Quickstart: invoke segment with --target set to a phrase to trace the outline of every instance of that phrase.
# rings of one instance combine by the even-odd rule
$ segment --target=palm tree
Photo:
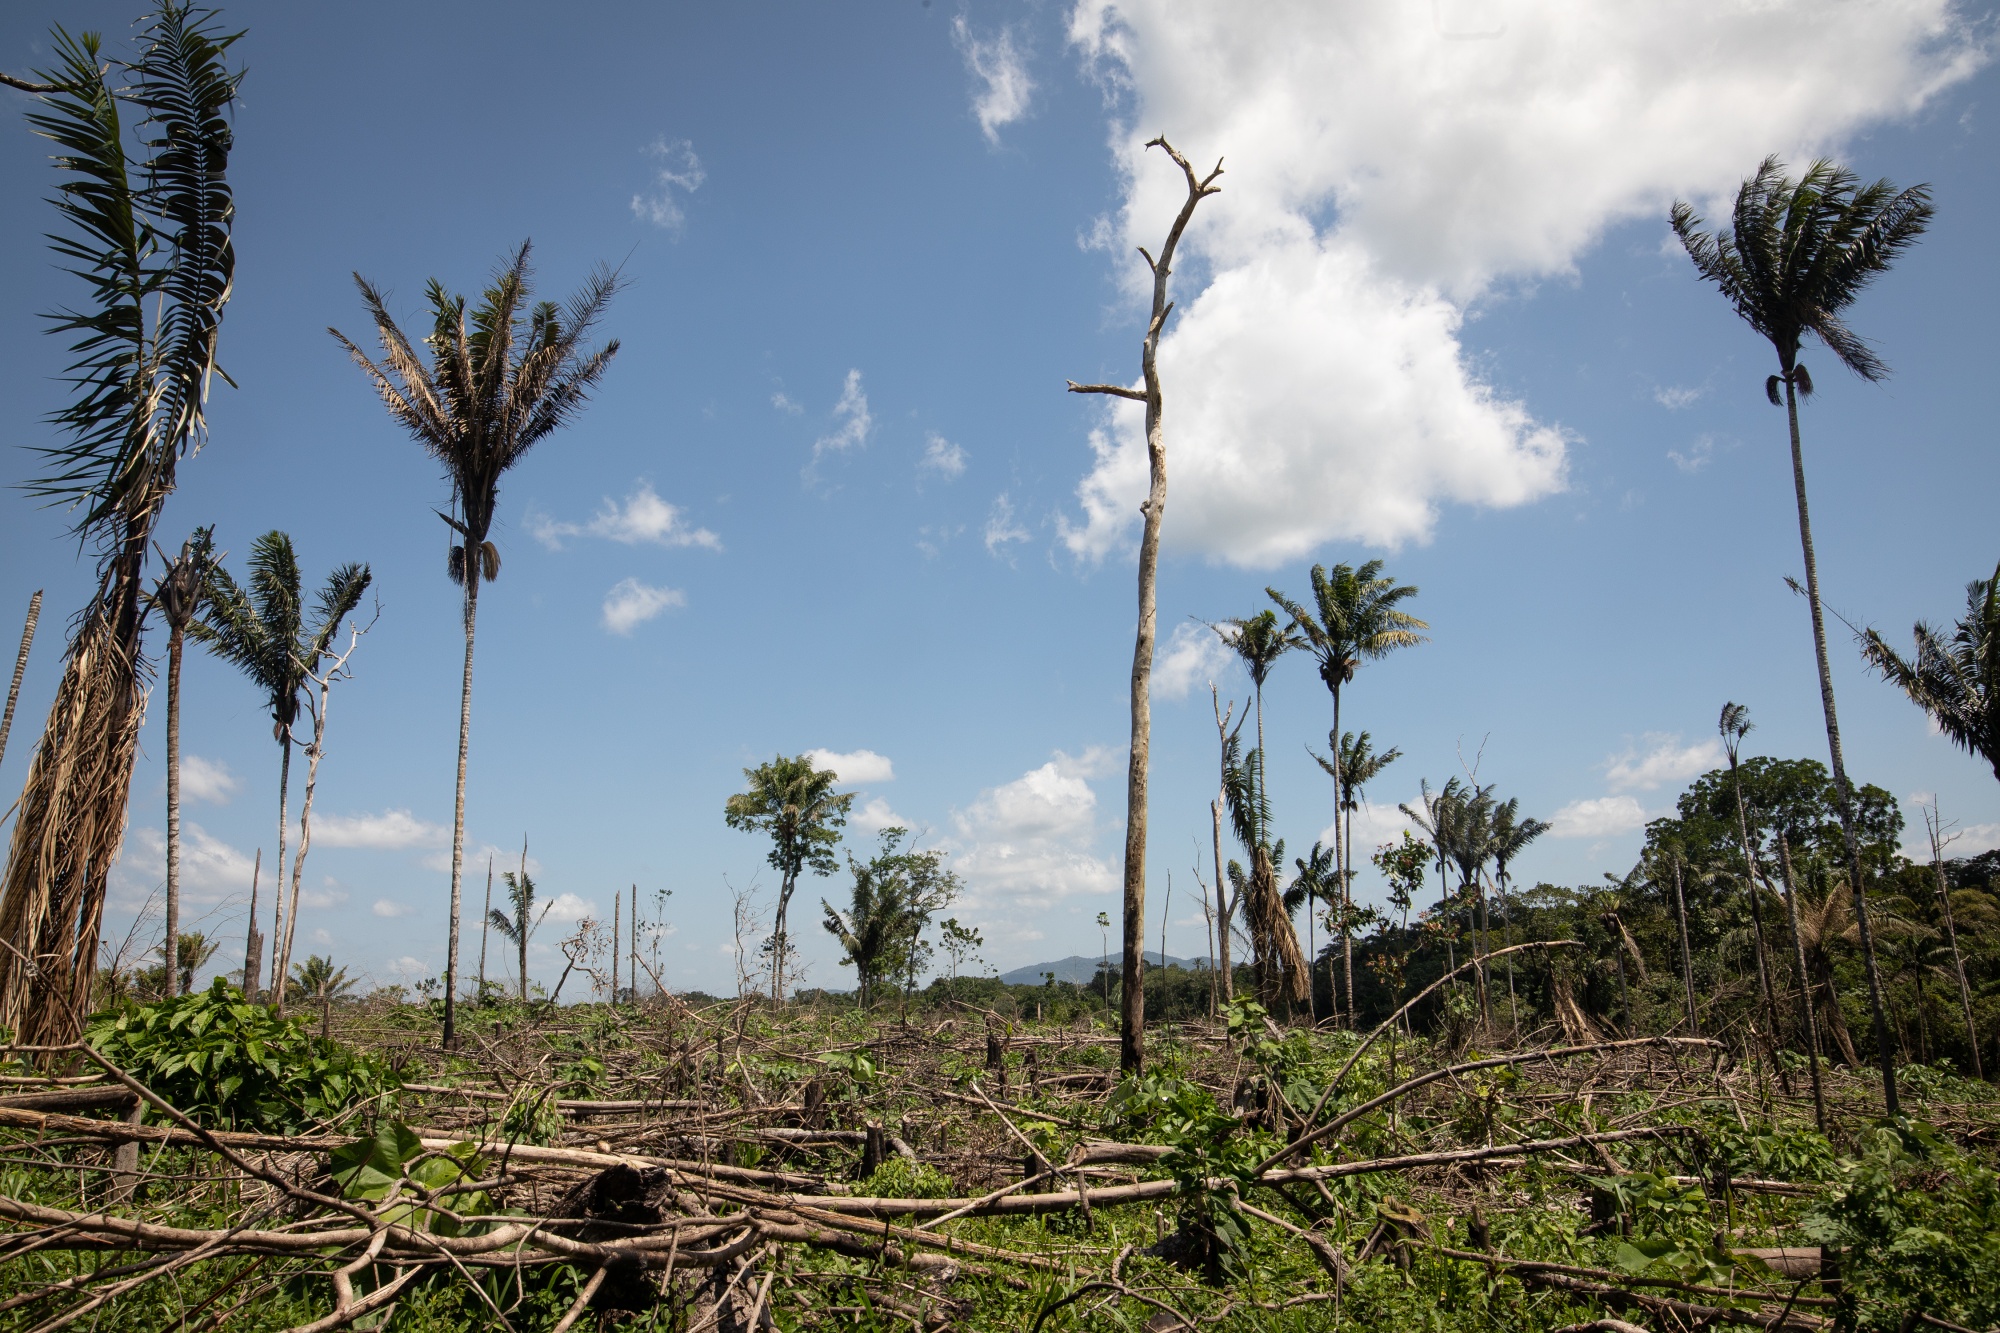
[[[0,1023],[20,1044],[54,1046],[74,1041],[90,1006],[107,878],[122,842],[145,691],[143,580],[152,536],[182,461],[205,440],[207,394],[217,367],[220,324],[234,282],[233,201],[225,172],[234,134],[229,118],[241,74],[226,65],[233,36],[220,32],[209,13],[166,0],[140,26],[136,61],[109,60],[97,34],[52,33],[57,69],[43,77],[29,126],[55,146],[56,208],[66,229],[52,242],[62,266],[85,284],[85,299],[52,315],[49,332],[70,337],[72,401],[48,419],[66,438],[42,451],[47,470],[27,484],[31,493],[78,514],[71,531],[97,555],[96,593],[77,619],[45,728],[24,784],[0,894]]]
[[[1308,931],[1306,954],[1309,969],[1315,976],[1318,969],[1318,954],[1314,935],[1315,907],[1318,902],[1338,903],[1338,869],[1334,860],[1335,851],[1316,840],[1307,857],[1294,859],[1296,874],[1292,882],[1283,892],[1282,900],[1287,913],[1295,914],[1302,905],[1306,908]],[[1318,1019],[1316,1004],[1316,980],[1308,979],[1309,1014],[1316,1026]],[[1336,995],[1334,1019],[1339,1019]]]
[[[1551,829],[1551,823],[1531,817],[1523,818],[1519,812],[1519,798],[1511,798],[1494,809],[1492,821],[1491,845],[1495,868],[1495,880],[1503,916],[1503,947],[1511,945],[1511,910],[1509,865],[1529,845]],[[1518,1030],[1518,1013],[1516,1001],[1513,957],[1509,954],[1507,961],[1510,1007],[1510,1025]]]
[[[371,381],[391,415],[446,470],[454,515],[440,515],[459,539],[448,548],[447,573],[463,590],[464,653],[451,863],[449,923],[442,1043],[454,1046],[464,840],[464,812],[477,602],[480,583],[496,580],[502,562],[489,537],[501,479],[532,447],[577,416],[620,346],[615,339],[592,351],[584,343],[619,287],[616,274],[600,266],[563,308],[546,301],[531,303],[530,244],[525,242],[499,268],[469,320],[465,297],[449,293],[435,278],[426,287],[433,327],[424,339],[429,365],[391,317],[380,292],[357,273],[354,277],[383,349],[381,365],[335,329],[329,330]]]
[[[1258,751],[1261,756],[1265,751],[1262,700],[1262,690],[1275,661],[1286,652],[1303,646],[1303,641],[1270,610],[1266,609],[1249,618],[1233,618],[1211,627],[1241,660],[1252,680],[1255,697]],[[1260,841],[1268,840],[1268,829],[1259,828]]]
[[[1397,747],[1375,755],[1370,732],[1348,732],[1338,737],[1330,730],[1328,741],[1333,760],[1313,753],[1314,760],[1336,783],[1337,809],[1343,825],[1335,844],[1345,859],[1340,866],[1333,898],[1339,909],[1342,928],[1343,984],[1348,1021],[1352,1024],[1354,1013],[1352,942],[1348,919],[1351,914],[1352,844],[1351,817],[1360,804],[1362,789],[1403,754]]]
[[[1440,922],[1447,945],[1449,970],[1456,971],[1455,948],[1448,918],[1450,894],[1448,871],[1451,859],[1450,850],[1456,837],[1455,823],[1465,798],[1465,791],[1458,778],[1452,777],[1437,791],[1430,789],[1427,778],[1421,781],[1419,807],[1400,802],[1399,809],[1422,830],[1431,844],[1440,880]]]
[[[1156,644],[1156,579],[1167,484],[1161,383],[1157,365],[1157,348],[1172,306],[1168,298],[1170,274],[1177,246],[1201,199],[1219,192],[1220,160],[1206,178],[1198,177],[1186,158],[1160,136],[1145,146],[1161,148],[1181,171],[1188,191],[1157,258],[1140,247],[1152,275],[1151,314],[1141,350],[1142,390],[1121,385],[1068,383],[1068,392],[1106,395],[1142,402],[1149,469],[1148,497],[1142,506],[1142,532],[1138,556],[1138,614],[1131,676],[1126,835],[1123,872],[1121,1067],[1126,1074],[1139,1074],[1143,1061],[1144,1004],[1143,999],[1147,802],[1150,750],[1150,680]]]
[[[1225,741],[1223,796],[1233,832],[1252,862],[1247,873],[1234,860],[1227,865],[1237,901],[1242,904],[1252,945],[1261,1002],[1268,1008],[1301,1003],[1308,998],[1308,965],[1299,947],[1286,905],[1276,885],[1276,866],[1283,856],[1283,841],[1270,847],[1258,841],[1259,831],[1269,823],[1270,812],[1263,786],[1255,771],[1262,757],[1254,751],[1247,759],[1241,754],[1240,741],[1233,732]]]
[[[200,528],[185,541],[178,557],[169,563],[150,600],[161,613],[169,632],[167,689],[166,758],[167,808],[166,882],[164,941],[180,940],[180,681],[185,633],[200,609],[210,567],[215,559],[211,528]],[[169,999],[178,995],[179,967],[166,967],[164,994]]]
[[[1429,628],[1426,622],[1398,609],[1400,603],[1417,594],[1418,589],[1381,576],[1382,561],[1374,559],[1356,569],[1341,563],[1329,575],[1323,566],[1315,565],[1309,573],[1314,605],[1309,609],[1267,586],[1267,595],[1291,617],[1305,648],[1318,659],[1320,676],[1331,694],[1333,706],[1332,735],[1339,735],[1342,691],[1363,661],[1382,658],[1392,651],[1426,641],[1417,631]],[[1343,868],[1342,897],[1347,896],[1344,843],[1338,830],[1339,809],[1336,804],[1336,852]],[[1335,771],[1336,803],[1343,793],[1343,779]],[[1335,765],[1339,765],[1338,745],[1334,746]]]
[[[1483,959],[1486,952],[1487,920],[1485,895],[1483,891],[1483,867],[1492,855],[1493,784],[1468,787],[1461,796],[1448,826],[1450,831],[1449,852],[1460,873],[1460,895],[1475,912],[1472,924],[1476,925],[1475,956],[1482,961],[1474,970],[1475,985],[1484,1021],[1491,1027],[1490,982]]]
[[[249,560],[248,587],[239,584],[222,564],[209,565],[201,615],[187,624],[188,634],[215,654],[239,668],[264,695],[281,753],[276,881],[280,888],[274,899],[272,980],[280,1005],[299,888],[295,882],[289,905],[283,891],[288,829],[288,785],[294,739],[293,728],[310,675],[371,581],[366,565],[350,564],[334,569],[318,593],[315,619],[309,624],[304,617],[300,571],[290,537],[275,529],[255,539]]]
[[[1771,980],[1761,914],[1761,898],[1758,885],[1759,865],[1749,840],[1747,813],[1742,790],[1740,767],[1740,748],[1743,738],[1755,727],[1749,718],[1747,706],[1726,702],[1719,716],[1718,726],[1728,759],[1739,832],[1739,844],[1745,867],[1745,887],[1750,899],[1760,987],[1770,1031],[1769,1039],[1781,1086],[1788,1096],[1791,1089],[1789,1073],[1775,1057],[1779,1036],[1778,1015]]]
[[[1887,1115],[1899,1114],[1894,1059],[1869,919],[1853,802],[1842,753],[1810,524],[1797,403],[1813,391],[1812,379],[1798,359],[1803,339],[1810,333],[1853,373],[1873,383],[1887,377],[1887,365],[1845,324],[1841,313],[1925,231],[1933,214],[1928,187],[1919,184],[1899,192],[1885,179],[1863,187],[1853,173],[1826,160],[1815,160],[1796,183],[1785,176],[1776,157],[1768,157],[1738,191],[1731,230],[1704,233],[1691,206],[1677,200],[1669,221],[1701,276],[1717,286],[1743,320],[1772,343],[1782,373],[1766,379],[1766,397],[1787,410],[1795,492],[1824,719],[1863,956]]]
[[[833,853],[855,796],[833,791],[839,777],[832,769],[817,769],[809,756],[786,757],[780,754],[773,761],[743,771],[750,789],[727,798],[724,817],[730,828],[766,833],[773,844],[767,860],[782,878],[770,945],[773,956],[773,1000],[783,1003],[785,963],[789,942],[787,927],[789,903],[804,870],[825,877],[837,868]]]
[[[1949,639],[1920,620],[1913,628],[1915,651],[1912,660],[1903,659],[1872,629],[1864,634],[1863,651],[1868,663],[1924,710],[1948,739],[1988,763],[2000,779],[2000,565],[1991,578],[1972,580],[1967,586],[1967,609]]]
[[[539,914],[533,911],[537,894],[536,885],[525,869],[525,844],[521,872],[502,872],[502,879],[512,911],[511,916],[498,909],[489,909],[488,921],[494,931],[515,947],[517,952],[519,997],[524,1004],[528,998],[528,946],[533,934],[554,904],[550,902],[543,905]]]
[[[1673,831],[1677,821],[1663,819],[1655,822],[1649,830],[1649,850],[1657,885],[1659,864],[1664,862],[1672,878],[1673,902],[1679,936],[1685,1012],[1690,1036],[1700,1036],[1695,999],[1684,878],[1686,850],[1681,838]]]
[[[291,971],[291,988],[301,1001],[316,1002],[322,1011],[322,1037],[330,1037],[330,1008],[333,1001],[351,992],[354,986],[345,968],[335,968],[330,958],[312,955],[302,964],[294,966]]]

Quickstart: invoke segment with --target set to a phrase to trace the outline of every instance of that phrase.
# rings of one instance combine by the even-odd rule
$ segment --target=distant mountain
[[[999,980],[1010,985],[1035,985],[1044,983],[1045,974],[1053,972],[1057,981],[1086,984],[1096,976],[1101,960],[1096,956],[1073,955],[1060,960],[1033,964],[1001,974]],[[1182,958],[1150,951],[1145,954],[1147,965],[1155,967],[1165,965],[1190,969],[1208,967],[1208,960]],[[1109,960],[1114,970],[1119,967],[1121,955],[1114,952]]]

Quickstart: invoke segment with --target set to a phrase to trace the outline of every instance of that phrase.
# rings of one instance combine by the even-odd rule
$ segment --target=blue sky
[[[1267,584],[1303,594],[1310,565],[1383,557],[1431,625],[1431,642],[1361,670],[1344,721],[1406,751],[1371,791],[1363,848],[1393,832],[1396,803],[1469,768],[1556,825],[1517,873],[1572,884],[1630,867],[1642,821],[1706,766],[1722,701],[1752,706],[1751,752],[1824,758],[1806,613],[1782,581],[1801,566],[1781,417],[1761,397],[1771,355],[1666,242],[1670,200],[1722,201],[1764,153],[1835,153],[1864,175],[1933,185],[1936,226],[1853,313],[1897,374],[1865,386],[1808,351],[1820,389],[1804,428],[1828,604],[1901,640],[1915,617],[1949,620],[1994,558],[1995,185],[1989,11],[1928,2],[1676,7],[1443,0],[1425,7],[1116,3],[868,6],[232,5],[249,73],[238,117],[239,268],[209,446],[184,470],[161,536],[212,521],[234,564],[269,527],[292,532],[311,578],[348,559],[371,563],[382,610],[335,702],[300,940],[382,983],[441,971],[460,643],[434,467],[397,431],[324,330],[367,331],[349,273],[365,273],[414,321],[426,278],[474,291],[503,251],[532,236],[542,290],[560,297],[603,261],[629,280],[604,326],[623,346],[592,408],[508,476],[495,535],[506,564],[481,606],[468,823],[476,906],[488,849],[528,850],[563,919],[608,911],[614,890],[672,890],[660,959],[672,985],[732,988],[730,886],[773,888],[759,845],[720,817],[745,765],[811,748],[847,757],[858,852],[891,817],[951,852],[996,968],[1093,950],[1118,877],[1138,475],[1130,417],[1063,392],[1064,379],[1133,381],[1143,316],[1134,243],[1157,244],[1180,188],[1149,136],[1228,169],[1188,235],[1164,357],[1170,466],[1153,757],[1152,914],[1171,880],[1169,951],[1206,950],[1191,878],[1206,845],[1216,746],[1206,684],[1248,692],[1192,620],[1253,613]],[[36,316],[72,295],[43,245],[51,171],[8,92],[0,324],[0,612],[49,596],[0,787],[19,787],[59,669],[61,632],[91,584],[62,518],[23,496],[63,358]],[[191,658],[186,678],[189,915],[238,941],[251,855],[274,844],[276,753],[252,690],[218,661]],[[1851,771],[1908,799],[1936,792],[1970,849],[2000,844],[2000,794],[1984,766],[1947,746],[1837,638],[1834,660]],[[1331,724],[1325,692],[1303,657],[1281,660],[1265,697],[1277,831],[1302,852],[1328,824],[1331,786],[1306,754]],[[155,698],[110,912],[118,936],[161,881],[163,700]],[[0,15],[0,64],[17,75],[46,62],[50,24],[124,33],[129,5],[26,3]],[[844,876],[805,884],[795,909],[814,984],[851,984],[813,922]],[[551,980],[560,926],[553,917],[530,971]]]

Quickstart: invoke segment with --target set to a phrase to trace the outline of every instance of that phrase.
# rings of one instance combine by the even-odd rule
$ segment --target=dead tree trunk
[[[1166,494],[1166,461],[1162,417],[1162,395],[1156,360],[1159,339],[1172,306],[1166,297],[1173,255],[1200,199],[1221,189],[1212,183],[1222,172],[1221,162],[1204,178],[1198,178],[1187,159],[1161,137],[1146,144],[1161,147],[1184,173],[1188,193],[1157,259],[1141,248],[1153,276],[1152,312],[1142,346],[1143,390],[1108,384],[1079,385],[1070,381],[1069,392],[1111,395],[1143,402],[1150,480],[1148,498],[1142,506],[1143,525],[1138,574],[1138,621],[1131,677],[1131,739],[1128,763],[1128,810],[1123,879],[1123,958],[1121,1010],[1121,1066],[1126,1072],[1137,1073],[1143,1062],[1143,951],[1145,920],[1145,868],[1150,730],[1150,681],[1156,634],[1156,579],[1161,525]]]

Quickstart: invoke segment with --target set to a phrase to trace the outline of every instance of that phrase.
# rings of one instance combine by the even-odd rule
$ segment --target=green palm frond
[[[1339,564],[1330,572],[1317,564],[1311,569],[1312,606],[1304,606],[1273,588],[1265,589],[1272,601],[1289,615],[1304,645],[1320,661],[1320,674],[1330,687],[1350,681],[1360,663],[1426,641],[1419,631],[1429,628],[1426,622],[1398,608],[1399,604],[1418,593],[1418,589],[1382,576],[1383,561],[1372,560],[1357,568]]]
[[[1306,642],[1268,608],[1248,618],[1232,618],[1210,626],[1244,664],[1255,685],[1262,688],[1276,659],[1292,649],[1304,647]]]
[[[1868,663],[1928,714],[1939,729],[1953,743],[1988,762],[2000,779],[2000,566],[1992,577],[1968,583],[1966,612],[1949,637],[1921,621],[1914,626],[1915,653],[1910,660],[1899,655],[1871,628],[1862,638],[1862,648]]]
[[[1271,815],[1270,803],[1264,793],[1262,753],[1254,748],[1245,757],[1238,735],[1232,734],[1224,742],[1222,789],[1233,833],[1246,851],[1254,851],[1260,841],[1259,830],[1268,826]]]

